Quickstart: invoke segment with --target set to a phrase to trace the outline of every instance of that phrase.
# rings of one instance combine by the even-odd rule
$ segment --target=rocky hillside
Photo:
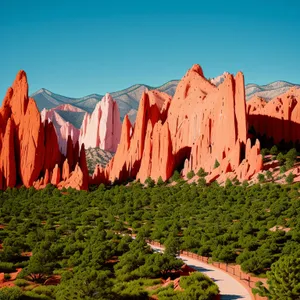
[[[294,84],[284,81],[277,81],[266,85],[248,84],[245,89],[247,101],[248,100],[255,96],[261,97],[268,101],[288,91],[291,87],[295,86],[296,87],[300,87],[300,85],[298,84]]]
[[[99,147],[95,148],[90,148],[85,150],[87,163],[89,174],[92,175],[97,164],[103,167],[104,168],[108,163],[111,159],[113,157],[114,153],[100,149]]]

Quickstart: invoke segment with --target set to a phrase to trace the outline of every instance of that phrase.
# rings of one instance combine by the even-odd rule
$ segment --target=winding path
[[[210,277],[218,286],[220,291],[221,300],[229,300],[240,299],[249,300],[253,299],[252,297],[245,287],[235,279],[225,272],[211,265],[204,263],[200,261],[186,256],[180,255],[179,257],[188,265],[192,267],[198,271],[203,273]],[[149,244],[155,251],[162,252],[163,248]]]

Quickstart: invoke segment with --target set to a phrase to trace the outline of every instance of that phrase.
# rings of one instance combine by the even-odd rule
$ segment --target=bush
[[[14,266],[16,268],[26,268],[24,267],[28,266],[29,260],[25,261],[23,261],[15,263]]]
[[[261,149],[261,153],[263,157],[266,155],[267,155],[271,152],[266,148],[262,148],[264,149]]]
[[[54,298],[53,295],[55,290],[55,286],[54,286],[48,285],[50,286],[39,286],[33,289],[32,291],[37,294],[40,295],[44,295]]]
[[[220,166],[220,164],[216,158],[214,165],[214,169]]]
[[[265,180],[265,178],[264,174],[260,173],[261,174],[258,174],[257,178],[260,183],[264,182]]]
[[[28,281],[23,279],[18,279],[14,281],[14,284],[19,287],[24,287],[28,285],[29,285]]]
[[[288,176],[286,178],[286,183],[291,184],[293,183],[294,179],[294,175],[291,171]]]
[[[188,171],[187,177],[188,179],[192,179],[195,175],[194,171],[192,169],[189,173]]]
[[[179,181],[177,180],[181,179],[180,173],[176,170],[175,170],[171,178],[171,182],[175,181]]]
[[[0,299],[7,300],[17,300],[22,299],[23,294],[22,290],[18,287],[13,287],[11,288],[5,287],[1,289],[0,290]]]
[[[205,169],[202,168],[201,167],[197,173],[197,176],[202,177],[204,177],[209,174],[203,170]]]
[[[146,183],[148,187],[154,187],[155,185],[155,181],[150,177],[148,177],[145,181],[145,185]]]
[[[29,298],[29,299],[36,300],[34,299],[43,300],[50,300],[53,299],[47,296],[42,294],[40,296],[39,294],[34,292],[35,291],[26,291],[25,294],[25,296]]]
[[[272,172],[269,170],[267,170],[266,175],[267,179],[269,180],[273,179]]]
[[[279,151],[278,150],[277,146],[275,144],[270,150],[270,154],[273,155],[277,155]]]
[[[15,271],[16,270],[13,263],[7,262],[0,262],[0,273],[2,272],[6,273],[10,273]]]
[[[157,181],[157,186],[161,186],[164,185],[164,182],[161,176],[160,176]]]
[[[280,173],[282,174],[286,172],[287,171],[285,166],[281,166],[280,169]]]
[[[277,156],[276,159],[277,159],[280,166],[284,164],[285,160],[285,155],[284,157],[283,153],[280,152]]]
[[[11,279],[11,275],[9,273],[5,273],[4,275],[4,279],[7,281]]]
[[[218,286],[207,276],[199,272],[195,272],[188,276],[182,276],[180,279],[180,285],[184,290],[183,295],[187,297],[184,299],[212,299],[216,296],[218,295],[219,291]]]
[[[296,160],[297,156],[297,152],[295,148],[293,148],[289,150],[285,156],[286,160],[289,160],[294,162]]]

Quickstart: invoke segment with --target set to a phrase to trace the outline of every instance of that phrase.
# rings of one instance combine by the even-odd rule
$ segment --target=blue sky
[[[180,79],[194,63],[200,63],[207,77],[214,77],[225,71],[235,73],[239,70],[243,71],[247,83],[265,84],[280,79],[300,84],[300,34],[299,1],[255,1],[180,1],[180,5],[173,1],[109,1],[29,0],[0,0],[0,99],[4,98],[6,90],[12,83],[18,70],[24,69],[27,73],[31,93],[43,87],[57,93],[73,97],[78,97],[93,93],[103,94],[125,88],[136,83],[144,83],[154,86],[158,86],[172,79]]]

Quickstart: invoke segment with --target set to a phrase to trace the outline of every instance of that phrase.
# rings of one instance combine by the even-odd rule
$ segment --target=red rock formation
[[[77,164],[74,171],[70,173],[70,175],[65,181],[61,181],[58,185],[59,190],[60,189],[64,188],[68,188],[70,187],[79,190],[85,189],[85,182],[84,175],[81,169],[78,164]]]
[[[45,150],[44,171],[45,169],[52,170],[55,166],[57,164],[61,164],[62,158],[62,156],[59,150],[59,147],[57,138],[54,126],[51,122],[45,121],[45,143],[44,141],[45,146]]]
[[[57,185],[59,184],[61,178],[60,169],[58,166],[58,164],[56,164],[53,170],[52,176],[51,179],[51,184],[56,186]]]
[[[68,159],[66,159],[63,164],[62,173],[62,179],[65,180],[69,178],[70,174],[70,168],[69,166]]]
[[[164,138],[168,137],[169,130],[167,125],[162,127],[162,122],[165,122],[171,98],[168,94],[156,91],[149,91],[143,93],[140,103],[133,132],[131,136],[131,125],[127,115],[123,123],[120,143],[115,156],[108,166],[107,171],[109,178],[112,182],[116,179],[123,181],[130,178],[136,178],[143,181],[149,176],[159,174],[153,169],[157,167],[160,169],[167,163],[173,162],[173,157],[169,157],[171,146],[165,144]],[[166,157],[162,157],[158,160],[157,152],[151,150],[153,142],[161,151],[161,155],[166,155]],[[157,177],[162,176],[165,180],[169,175],[168,168]]]
[[[73,142],[70,136],[68,136],[67,145],[67,149],[66,156],[68,160],[68,162],[70,169],[73,169],[74,163],[74,159],[73,154],[74,156]]]
[[[82,186],[81,184],[80,189],[87,190],[88,188],[89,174],[87,166],[85,151],[84,144],[82,144],[81,147],[79,161],[79,165],[83,175],[82,182]]]
[[[3,189],[17,185],[34,186],[37,188],[43,188],[49,183],[58,184],[60,179],[60,168],[62,157],[59,148],[57,138],[53,124],[47,121],[43,124],[38,110],[36,104],[33,99],[28,98],[28,85],[26,75],[24,71],[20,71],[17,76],[12,87],[8,89],[1,108],[0,109],[0,188]],[[78,142],[73,149],[73,141],[71,140],[72,147],[73,167],[78,160]],[[69,180],[69,186],[73,184],[69,179],[69,174],[73,169],[65,165],[63,174],[65,180]],[[74,187],[78,187],[78,182],[74,182]],[[49,171],[53,169],[53,174]],[[88,187],[85,183],[84,188]]]
[[[161,177],[166,181],[177,168],[185,175],[192,169],[195,173],[201,168],[208,172],[207,181],[217,180],[222,183],[228,178],[237,178],[241,181],[250,179],[263,168],[263,163],[258,140],[253,146],[247,136],[247,122],[259,132],[274,137],[276,143],[283,138],[287,141],[300,139],[300,104],[300,90],[293,89],[268,103],[259,98],[253,99],[248,103],[246,110],[244,80],[242,73],[238,73],[235,77],[229,74],[225,76],[224,81],[216,86],[206,79],[200,66],[195,64],[180,81],[173,99],[166,94],[156,91],[147,91],[142,95],[134,129],[126,115],[122,127],[121,138],[115,155],[105,170],[97,166],[92,177],[89,177],[83,143],[79,153],[79,144],[69,136],[66,146],[66,158],[62,166],[62,159],[53,125],[47,122],[43,124],[34,101],[28,98],[28,88],[26,75],[22,70],[18,75],[13,87],[8,90],[0,112],[0,188],[22,184],[39,188],[45,187],[49,182],[61,188],[87,189],[89,184],[95,184],[119,181],[123,182],[130,178],[144,181],[149,176],[155,180]],[[99,133],[96,129],[96,139],[109,147],[117,144],[115,139],[103,134],[116,125],[110,122],[116,119],[116,113],[108,113],[104,120],[108,120],[110,124]],[[113,103],[107,95],[104,104],[112,111]],[[214,168],[216,159],[220,166]],[[92,123],[100,123],[94,117]],[[99,109],[98,117],[104,112]]]
[[[118,179],[122,181],[128,178],[135,178],[143,181],[149,176],[156,180],[161,176],[164,181],[171,176],[175,168],[181,168],[184,164],[183,175],[187,174],[191,170],[197,172],[202,166],[215,180],[223,174],[231,173],[236,177],[244,179],[236,173],[240,165],[244,167],[244,175],[249,177],[253,170],[262,168],[258,144],[246,151],[247,130],[244,81],[242,73],[238,73],[235,78],[229,73],[217,87],[206,79],[200,66],[195,64],[187,73],[179,83],[172,101],[167,95],[154,91],[144,93],[141,99],[133,132],[130,137],[130,127],[127,119],[124,120],[121,139],[116,155],[108,166],[106,170],[111,181]],[[214,164],[216,159],[221,165],[214,171]]]
[[[107,167],[107,172],[111,181],[115,181],[113,180],[118,179],[121,181],[125,181],[128,178],[129,174],[126,159],[124,159],[124,154],[129,152],[128,151],[130,146],[130,142],[131,136],[133,129],[131,124],[127,115],[126,115],[123,122],[121,133],[121,138],[120,143],[115,154],[115,155],[109,163]],[[98,182],[101,183],[101,181]]]
[[[96,184],[102,183],[106,184],[108,183],[106,171],[101,165],[96,165],[93,175],[89,179],[89,184],[93,184],[98,185]]]
[[[268,103],[262,99],[257,97],[252,98],[247,104],[247,110],[249,127],[253,126],[256,132],[262,135],[266,134],[269,137],[273,137],[275,145],[283,139],[287,142],[291,141],[295,142],[300,139],[300,89],[292,88],[290,90],[268,102]]]
[[[1,159],[0,163],[1,181],[3,176],[5,180],[4,182],[0,182],[0,188],[14,187],[16,184],[16,169],[14,143],[14,125],[13,121],[9,118],[6,126],[5,133],[2,144]]]
[[[74,145],[78,141],[80,132],[80,130],[73,125],[62,118],[58,112],[62,110],[64,111],[79,112],[83,113],[84,111],[80,109],[69,104],[64,104],[49,110],[45,109],[44,108],[41,112],[42,123],[47,121],[53,123],[56,133],[58,141],[59,148],[63,155],[66,155],[67,149],[67,144],[68,138],[70,135]]]
[[[22,184],[26,186],[31,186],[38,177],[44,165],[44,155],[45,151],[44,142],[44,128],[40,121],[40,116],[35,103],[33,99],[28,98],[28,87],[26,75],[24,71],[20,71],[17,76],[13,84],[12,88],[9,88],[1,108],[1,132],[4,133],[9,117],[15,126],[15,130],[13,130],[13,138],[14,142],[12,147],[15,148],[9,150],[10,161],[6,161],[12,171],[14,163],[15,167],[16,178],[20,178]],[[7,150],[5,150],[2,142],[1,158]],[[11,182],[15,182],[14,178]]]
[[[48,168],[47,170],[46,168],[44,180],[44,185],[48,185],[46,184],[50,183],[50,176]]]

